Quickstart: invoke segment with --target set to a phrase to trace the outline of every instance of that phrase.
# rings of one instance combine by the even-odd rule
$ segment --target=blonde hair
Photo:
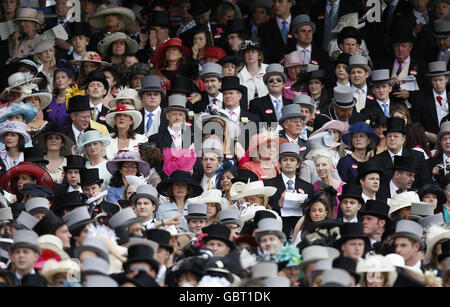
[[[53,55],[50,62],[49,67],[50,65],[50,71],[53,76],[54,72],[54,71],[56,67],[55,47],[53,46],[48,49],[34,55],[33,54],[33,59],[36,63],[41,64],[43,64],[40,59],[40,55],[41,55],[48,50],[53,49]]]

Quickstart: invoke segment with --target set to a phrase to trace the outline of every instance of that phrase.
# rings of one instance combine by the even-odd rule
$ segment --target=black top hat
[[[373,128],[378,127],[382,125],[387,125],[387,117],[383,114],[378,114],[376,115],[370,119],[370,124]]]
[[[28,274],[23,277],[21,281],[21,286],[24,287],[47,287],[48,281],[47,283],[47,279],[40,274],[38,273],[34,273],[36,274]]]
[[[77,169],[81,170],[85,169],[85,165],[86,161],[84,157],[77,155],[70,155],[66,157],[67,161],[67,165],[64,167],[63,168],[66,173],[68,169]]]
[[[397,117],[391,117],[387,118],[387,130],[382,133],[385,135],[390,132],[400,132],[404,134],[406,134],[405,122],[404,119]]]
[[[192,87],[191,83],[193,82],[188,78],[180,75],[181,76],[177,76],[172,79],[171,80],[171,86],[169,95],[170,94],[171,95],[174,93],[182,93],[188,95],[192,94],[191,93]]]
[[[273,213],[267,210],[258,210],[260,211],[256,211],[254,216],[253,220],[255,223],[257,225],[259,221],[265,218],[276,218],[276,215]]]
[[[346,53],[340,53],[338,57],[333,63],[336,68],[337,64],[344,64],[349,65],[349,59],[351,56],[350,54]]]
[[[82,22],[69,22],[68,25],[69,40],[70,40],[75,36],[83,35],[90,39],[91,37],[91,29],[88,23]]]
[[[62,216],[64,212],[64,209],[70,210],[80,206],[85,206],[86,196],[85,196],[78,191],[74,191],[65,193],[52,197],[51,196],[52,206],[49,208],[57,215]]]
[[[360,215],[372,215],[377,217],[381,219],[385,219],[386,221],[390,221],[390,219],[388,216],[389,211],[390,207],[389,206],[386,202],[379,200],[372,200],[368,199],[366,203],[363,211]]]
[[[49,163],[49,161],[44,159],[44,154],[42,148],[38,146],[34,146],[30,147],[26,147],[24,150],[24,162],[30,162],[38,164],[43,164],[45,165]]]
[[[345,38],[354,38],[357,40],[358,44],[361,44],[361,36],[358,30],[354,27],[344,27],[340,32],[338,36],[338,44],[341,44]]]
[[[150,72],[150,67],[148,64],[144,63],[134,63],[129,69],[129,75],[130,77],[138,74],[141,74],[145,76],[150,75],[151,71]]]
[[[90,105],[88,96],[78,95],[77,96],[71,97],[69,100],[68,104],[68,108],[67,113],[86,111],[90,111],[93,109]]]
[[[86,78],[84,82],[84,85],[87,87],[90,85],[88,84],[94,81],[98,81],[101,82],[104,86],[105,90],[108,91],[109,89],[109,84],[103,71],[99,70],[95,70],[91,72],[90,72]]]
[[[397,32],[396,35],[394,35],[392,42],[393,43],[399,43],[408,42],[412,43],[414,42],[414,38],[412,34],[408,31],[403,31],[401,32]]]
[[[47,234],[54,234],[59,228],[65,224],[62,218],[58,217],[53,211],[49,211],[35,226],[33,229],[39,236]]]
[[[171,253],[173,252],[173,248],[169,243],[171,235],[168,231],[161,229],[148,229],[145,234],[147,239],[157,242],[160,245],[158,246],[166,249]]]
[[[115,233],[117,238],[116,241],[118,245],[121,245],[129,242],[130,238],[130,236],[128,232],[128,228],[125,226],[121,226],[114,228],[114,230]]]
[[[52,195],[53,195],[53,190],[50,189],[44,186],[39,185],[35,184],[27,183],[23,185],[22,189],[17,190],[22,194],[31,195],[35,195],[44,197],[48,197]]]
[[[202,0],[190,0],[191,7],[190,8],[188,11],[190,15],[191,14],[194,17],[201,15],[209,11],[210,9],[208,6],[206,1]]]
[[[92,169],[83,168],[80,173],[81,177],[81,185],[82,187],[89,186],[96,184],[101,184],[105,181],[99,177],[99,169],[97,168],[90,168]]]
[[[362,195],[362,189],[360,185],[346,183],[348,184],[343,184],[341,196],[340,194],[338,197],[341,202],[344,198],[352,198],[358,200],[358,202],[362,205],[364,205],[364,200],[361,195]]]
[[[170,176],[170,177],[160,182],[157,186],[157,190],[160,194],[169,197],[169,189],[172,183],[185,183],[193,187],[193,194],[189,197],[194,197],[199,195],[203,192],[203,188],[201,187],[199,183],[194,180],[189,172],[184,171],[180,170],[175,170]]]
[[[242,93],[243,93],[243,90],[240,84],[240,81],[238,77],[232,76],[226,76],[221,79],[222,85],[220,91],[222,92],[226,90],[236,90]]]
[[[137,245],[133,245],[128,248],[128,259],[123,265],[124,269],[127,270],[129,266],[133,263],[138,262],[145,262],[149,264],[157,273],[159,269],[159,263],[154,257],[154,252],[153,248],[147,245],[141,244],[135,244]]]
[[[416,159],[412,156],[394,156],[394,163],[393,167],[390,168],[393,170],[401,170],[411,172],[415,172],[415,165]]]
[[[359,184],[360,179],[364,178],[367,175],[371,173],[378,173],[380,177],[380,179],[383,177],[384,173],[376,161],[369,159],[369,160],[363,163],[359,164],[358,169],[358,174],[356,179],[356,183]]]
[[[217,224],[212,224],[208,226],[202,228],[202,232],[208,235],[202,239],[205,244],[210,240],[213,239],[219,240],[227,244],[230,249],[234,249],[235,246],[234,243],[229,240],[230,233],[230,229],[224,225],[219,223]]]
[[[150,24],[152,26],[169,27],[169,23],[170,17],[169,11],[161,11],[153,10],[151,15]]]
[[[440,254],[437,259],[439,263],[440,262],[445,259],[445,258],[450,257],[450,240],[447,240],[441,244],[441,250],[442,250],[441,254]]]
[[[362,223],[357,222],[359,223],[343,223],[340,229],[340,234],[341,236],[337,243],[339,248],[348,240],[353,239],[363,239],[367,248],[370,244],[370,242],[368,237],[364,235]]]
[[[248,33],[248,29],[244,20],[239,18],[235,18],[227,21],[227,28],[226,35],[228,36],[229,34],[236,33],[242,33],[240,32]]]
[[[237,177],[231,179],[231,182],[234,183],[239,182],[248,183],[249,179],[251,181],[249,182],[258,181],[258,175],[253,172],[249,170],[245,169],[239,169],[237,175]]]
[[[342,269],[346,271],[355,278],[355,284],[358,284],[360,280],[361,276],[356,272],[357,262],[355,259],[348,257],[342,256],[340,256],[334,259],[332,264],[333,268],[338,268]]]

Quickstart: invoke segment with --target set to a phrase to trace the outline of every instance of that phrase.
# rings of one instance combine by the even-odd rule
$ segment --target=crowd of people
[[[34,7],[19,0],[0,0],[0,61],[4,63],[0,81],[0,285],[7,287],[404,287],[450,287],[450,120],[448,100],[450,41],[450,0],[384,0],[376,5],[377,12],[363,0],[229,0],[125,1],[81,0],[81,12],[67,0],[39,1]]]

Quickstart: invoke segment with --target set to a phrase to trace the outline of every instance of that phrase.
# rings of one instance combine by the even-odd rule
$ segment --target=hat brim
[[[127,110],[125,111],[113,111],[106,114],[105,119],[106,123],[111,127],[115,127],[115,118],[117,114],[125,114],[131,116],[133,120],[133,131],[137,129],[140,125],[142,121],[142,115],[140,111],[134,110]]]
[[[117,172],[119,163],[122,162],[134,162],[138,164],[138,169],[139,173],[146,177],[147,176],[149,175],[150,171],[150,167],[148,163],[144,161],[140,160],[122,159],[116,159],[109,161],[105,164],[109,172],[113,175]]]
[[[73,141],[68,136],[63,133],[59,131],[42,131],[44,132],[40,133],[33,138],[33,142],[35,142],[40,146],[41,146],[44,152],[47,151],[46,138],[50,135],[56,135],[60,136],[63,140],[64,141],[64,145],[60,150],[60,155],[64,157],[69,155],[72,154],[72,149],[73,145],[75,145]],[[47,163],[45,164],[48,164],[48,160]]]
[[[401,237],[405,237],[413,240],[420,243],[420,245],[422,249],[425,248],[425,243],[421,238],[417,236],[412,233],[406,232],[398,232],[391,234],[390,238],[391,237],[394,241],[395,238]]]
[[[47,107],[51,102],[52,98],[52,94],[48,93],[34,93],[36,94],[32,94],[24,96],[23,96],[15,100],[14,102],[18,102],[23,101],[28,98],[34,97],[38,97],[40,101],[40,104],[39,111],[41,111]]]
[[[21,174],[27,174],[32,176],[36,178],[38,182],[36,183],[39,185],[44,186],[52,190],[53,190],[53,181],[51,177],[46,170],[30,162],[23,162],[18,165],[10,169],[3,174],[0,178],[0,187],[9,192],[14,194],[18,194],[17,185],[15,185],[15,179]]]
[[[135,21],[135,15],[133,11],[129,9],[122,7],[116,7],[114,8],[106,8],[95,13],[91,16],[89,20],[89,24],[95,28],[100,29],[105,28],[106,24],[104,20],[104,16],[107,15],[112,14],[116,14],[121,15],[121,19],[123,20],[125,28],[130,25]]]
[[[241,193],[238,194],[231,199],[236,200],[237,200],[241,199],[245,197],[259,195],[263,195],[269,197],[273,196],[276,193],[277,189],[276,187],[266,186],[260,188],[249,190],[245,190]]]
[[[218,240],[224,242],[232,251],[235,247],[235,246],[233,242],[228,239],[225,238],[220,236],[214,235],[209,235],[205,237],[204,236],[203,241],[205,244],[210,240],[215,239],[213,240]]]
[[[368,65],[362,64],[349,64],[348,66],[347,64],[346,70],[348,74],[350,74],[350,70],[353,68],[361,68],[365,70],[365,71],[369,73],[370,76],[371,72],[371,68]]]
[[[135,204],[138,199],[141,198],[146,198],[152,200],[152,201],[155,205],[157,210],[159,206],[159,202],[158,198],[153,195],[145,193],[136,193],[130,198],[130,202],[133,204]]]
[[[337,106],[338,107],[347,109],[349,108],[353,108],[356,104],[357,102],[355,98],[353,98],[351,102],[341,102],[337,101],[333,98],[331,102],[331,104],[333,104]]]
[[[203,188],[197,182],[192,179],[186,178],[168,178],[168,179],[161,181],[157,186],[157,190],[160,194],[164,196],[169,197],[169,195],[168,191],[170,187],[171,184],[176,183],[185,183],[192,186],[194,190],[192,195],[191,196],[191,197],[195,197],[201,195],[203,191]]]
[[[301,113],[291,113],[284,117],[282,117],[279,119],[279,123],[282,124],[287,120],[291,119],[292,118],[302,118],[302,120],[304,120],[308,117],[307,116]]]
[[[140,100],[134,97],[121,97],[119,98],[115,98],[110,101],[109,100],[108,106],[109,104],[109,108],[113,110],[117,108],[117,103],[118,101],[127,99],[128,100],[133,100],[134,104],[134,107],[139,110],[142,109],[142,104]]]
[[[116,41],[125,41],[127,48],[127,53],[130,54],[134,54],[138,51],[139,47],[138,42],[133,39],[127,36],[127,37],[114,33],[104,38],[98,45],[98,50],[102,57],[106,57],[111,56],[108,51],[111,44]]]
[[[29,248],[33,250],[40,255],[42,255],[42,249],[36,243],[36,245],[24,242],[17,242],[19,243],[15,243],[10,246],[10,251],[12,252],[17,248]]]
[[[282,77],[283,78],[283,82],[286,83],[287,81],[287,76],[284,72],[280,72],[274,71],[273,72],[269,72],[265,74],[264,74],[263,78],[263,82],[266,83],[267,83],[268,78],[269,78],[274,75],[277,75]]]
[[[94,246],[86,246],[81,245],[74,250],[74,254],[76,258],[79,258],[79,255],[84,251],[93,251],[96,253],[103,259],[109,263],[109,256],[102,250],[101,249]]]
[[[268,230],[264,231],[259,231],[255,234],[255,238],[257,242],[259,242],[262,236],[272,234],[270,235],[275,235],[280,238],[283,242],[286,241],[286,236],[282,231],[272,230]]]
[[[108,139],[100,138],[96,138],[98,139],[92,139],[85,141],[87,142],[81,143],[79,144],[77,148],[78,149],[78,153],[84,154],[86,153],[85,146],[90,143],[95,142],[101,142],[105,148],[110,144],[110,140]]]

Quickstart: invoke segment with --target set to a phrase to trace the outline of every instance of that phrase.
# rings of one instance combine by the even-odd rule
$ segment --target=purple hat
[[[27,132],[27,128],[26,124],[22,123],[23,122],[11,121],[8,120],[0,124],[0,142],[5,143],[5,134],[9,132],[17,133],[18,134],[23,136],[25,141],[25,143],[27,143],[31,141],[31,137],[30,136]]]
[[[107,162],[106,166],[107,166],[108,171],[112,174],[116,173],[119,168],[120,161],[121,162],[136,162],[138,165],[138,171],[145,177],[149,175],[150,169],[150,165],[146,162],[142,160],[141,161],[140,155],[138,151],[128,151],[122,150],[124,151],[119,151],[119,152],[113,160]]]

